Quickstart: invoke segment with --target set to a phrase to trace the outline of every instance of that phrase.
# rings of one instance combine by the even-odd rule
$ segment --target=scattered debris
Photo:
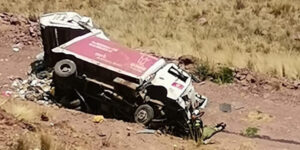
[[[126,127],[126,130],[131,131],[133,129],[130,127]]]
[[[232,108],[231,110],[231,104],[223,103],[219,105],[219,107],[220,111],[228,113],[231,112]]]
[[[97,135],[101,137],[105,137],[107,135],[103,133],[98,133]]]
[[[13,92],[11,91],[4,91],[3,90],[2,95],[6,97],[10,97],[11,96]]]
[[[203,85],[207,83],[204,81],[203,81],[199,83],[199,85]]]
[[[98,116],[94,116],[92,121],[95,123],[102,123],[104,120],[104,116],[100,115],[96,115]]]
[[[49,117],[44,113],[42,113],[41,118],[42,121],[49,121]]]
[[[43,60],[44,58],[44,52],[42,52],[37,55],[36,56],[36,60],[39,61]]]
[[[19,44],[15,44],[12,46],[12,50],[16,52],[18,52],[23,48],[23,44],[21,43],[17,43]]]
[[[156,132],[156,130],[150,129],[144,129],[139,131],[138,130],[137,134],[155,134]]]
[[[13,47],[12,50],[16,52],[18,52],[20,49],[17,47]]]
[[[31,74],[27,77],[29,78],[24,80],[20,78],[13,79],[12,85],[11,85],[15,92],[13,94],[14,97],[18,97],[19,98],[37,102],[40,104],[49,104],[54,102],[50,101],[48,101],[52,99],[52,95],[50,93],[51,87],[50,85],[52,81],[51,76],[47,76],[47,78],[42,79],[36,78],[38,77],[34,74]]]
[[[110,140],[112,136],[112,134],[110,134],[109,137],[103,139],[102,144],[103,147],[110,147]]]

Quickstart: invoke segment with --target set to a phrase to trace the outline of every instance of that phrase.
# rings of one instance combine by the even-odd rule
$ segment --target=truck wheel
[[[59,77],[61,77],[66,78],[71,76],[75,74],[77,69],[76,66],[76,64],[72,61],[68,59],[64,59],[60,61],[55,64],[54,69],[55,74]]]
[[[153,108],[149,105],[148,104],[144,104],[140,106],[136,109],[136,110],[134,114],[134,118],[137,123],[141,123],[145,125],[149,123],[154,117],[154,112]]]

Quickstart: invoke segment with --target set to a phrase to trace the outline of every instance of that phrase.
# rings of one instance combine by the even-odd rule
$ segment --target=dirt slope
[[[11,116],[1,110],[0,114],[2,118],[0,118],[1,122],[0,125],[1,131],[0,142],[4,146],[0,149],[4,149],[18,146],[18,140],[27,140],[32,141],[36,140],[39,141],[39,137],[33,138],[26,137],[29,131],[29,134],[46,135],[51,139],[49,143],[60,145],[61,149],[77,149],[81,150],[86,149],[142,149],[172,149],[175,145],[180,148],[185,147],[189,145],[193,146],[193,142],[174,137],[168,135],[152,134],[138,134],[136,133],[144,128],[142,126],[134,123],[129,123],[112,119],[106,119],[101,123],[95,123],[92,121],[93,115],[78,112],[61,108],[50,108],[46,106],[41,106],[32,102],[18,101],[15,100],[9,101],[3,106],[9,112],[15,113],[9,108],[13,105],[25,106],[29,109],[35,110],[37,117],[31,120],[23,119],[26,121],[17,121]],[[34,131],[30,131],[24,127],[23,127],[24,122],[28,123],[34,127]],[[48,121],[42,121],[39,114],[47,112]],[[10,121],[8,124],[6,120],[12,120],[15,122]],[[39,144],[35,144],[36,148],[40,146]],[[23,126],[18,125],[19,124],[23,125]]]
[[[300,118],[298,114],[300,113],[300,90],[293,90],[281,89],[277,91],[262,92],[254,94],[236,84],[228,85],[218,85],[208,82],[203,85],[196,85],[197,91],[210,99],[204,118],[205,124],[214,124],[222,121],[227,123],[227,132],[218,134],[214,139],[215,144],[200,147],[206,149],[273,149],[284,149],[295,150],[300,149]],[[35,132],[30,131],[23,121],[17,121],[11,116],[1,110],[0,115],[0,149],[8,149],[18,144],[17,139],[24,139],[24,135],[28,134],[32,134],[42,137],[33,139],[43,141],[42,135],[45,134],[52,138],[51,143],[60,143],[62,149],[200,149],[191,141],[186,141],[179,138],[168,135],[150,134],[152,135],[138,134],[135,133],[143,128],[135,123],[127,123],[122,121],[107,119],[102,123],[96,124],[92,122],[93,115],[62,109],[43,106],[30,102],[25,102],[18,100],[12,100],[1,106],[6,108],[10,105],[24,105],[29,109],[38,111],[36,118],[30,120],[29,123],[36,128]],[[36,54],[42,51],[41,47],[34,45],[26,45],[17,52],[13,52],[12,47],[15,41],[8,35],[15,34],[19,30],[30,30],[26,27],[22,28],[6,24],[0,23],[0,32],[2,36],[0,38],[0,89],[1,93],[8,90],[11,82],[9,78],[20,77],[25,77],[29,66]],[[248,127],[255,127],[259,129],[258,133],[259,137],[253,138],[244,137],[239,134]],[[228,103],[232,105],[232,113],[226,113],[219,111],[219,104]],[[40,115],[45,111],[50,121],[40,121]],[[13,124],[7,124],[5,120],[13,120]],[[7,97],[0,101],[1,104]]]
[[[240,146],[247,145],[256,149],[291,149],[295,150],[300,148],[300,138],[299,134],[300,128],[300,118],[298,114],[300,111],[299,105],[300,97],[300,90],[286,90],[264,93],[260,93],[262,96],[250,93],[244,90],[238,85],[232,85],[220,86],[212,83],[208,83],[205,85],[197,88],[200,93],[202,93],[210,98],[210,104],[208,105],[204,119],[206,123],[215,123],[221,121],[227,122],[227,131],[232,133],[223,133],[216,136],[216,140],[220,141],[222,147],[230,149],[234,149]],[[248,127],[257,127],[259,130],[258,134],[261,136],[267,136],[269,137],[253,138],[255,139],[240,136],[239,134]],[[232,113],[223,113],[219,111],[219,104],[226,103],[232,104]]]

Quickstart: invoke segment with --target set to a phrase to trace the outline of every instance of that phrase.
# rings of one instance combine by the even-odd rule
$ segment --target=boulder
[[[17,17],[11,17],[10,20],[10,24],[13,25],[21,25],[21,23]]]

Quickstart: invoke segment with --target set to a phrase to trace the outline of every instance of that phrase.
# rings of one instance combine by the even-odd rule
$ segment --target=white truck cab
[[[203,109],[207,104],[208,100],[205,96],[200,96],[195,90],[192,84],[192,79],[190,75],[181,69],[175,64],[174,63],[171,63],[167,64],[156,72],[155,76],[151,83],[154,85],[164,86],[167,90],[167,97],[175,101],[184,109],[185,109],[188,114],[189,120],[191,115],[189,110],[192,109],[192,110],[197,109]]]

